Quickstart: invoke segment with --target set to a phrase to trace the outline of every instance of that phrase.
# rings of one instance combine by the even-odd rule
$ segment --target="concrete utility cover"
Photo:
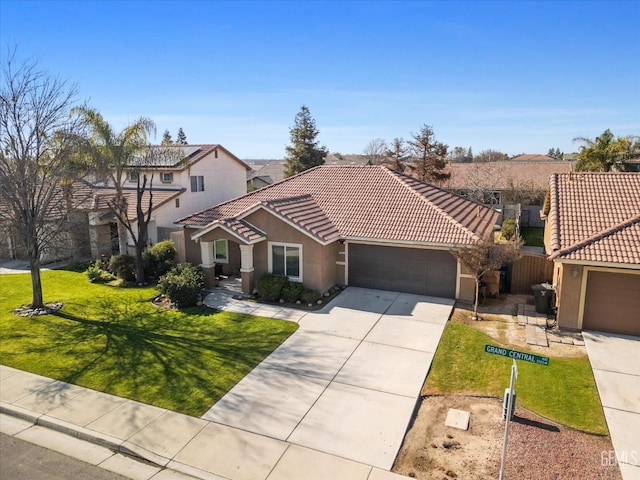
[[[470,412],[465,411],[456,409],[449,409],[445,422],[445,426],[451,427],[463,430],[468,430],[470,418]]]

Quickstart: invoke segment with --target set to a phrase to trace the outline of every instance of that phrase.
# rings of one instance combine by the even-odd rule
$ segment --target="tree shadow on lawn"
[[[281,342],[283,333],[274,331],[248,334],[240,321],[217,320],[217,311],[198,311],[197,315],[183,312],[158,312],[144,303],[131,301],[117,302],[106,298],[97,300],[85,317],[59,311],[56,316],[75,323],[72,328],[56,322],[51,341],[33,350],[56,351],[69,358],[63,360],[61,380],[193,415],[202,414]]]

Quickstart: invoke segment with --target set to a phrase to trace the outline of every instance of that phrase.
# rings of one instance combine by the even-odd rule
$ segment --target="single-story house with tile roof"
[[[472,299],[474,291],[473,278],[463,272],[451,250],[491,237],[499,213],[487,207],[383,166],[319,166],[263,188],[181,219],[177,223],[184,224],[186,260],[203,265],[209,286],[213,282],[216,263],[230,273],[241,273],[244,292],[251,292],[260,276],[266,272],[281,274],[321,292],[337,284],[358,286],[453,298]]]
[[[640,173],[575,173],[552,174],[542,214],[546,222],[544,240],[546,253],[554,263],[553,283],[555,287],[558,324],[562,328],[595,330],[634,335],[640,335]]]

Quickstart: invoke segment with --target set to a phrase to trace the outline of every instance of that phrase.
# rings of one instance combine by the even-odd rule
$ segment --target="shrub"
[[[289,281],[287,277],[275,275],[270,273],[266,273],[261,276],[256,286],[258,293],[258,295],[268,301],[277,301],[282,297],[282,293],[285,286]]]
[[[93,263],[89,264],[86,270],[87,277],[91,283],[106,283],[111,281],[116,278],[108,271],[102,269],[102,262],[99,260],[97,260]]]
[[[503,221],[502,226],[502,237],[507,240],[511,240],[514,236],[516,232],[516,223],[515,219],[508,218]]]
[[[171,301],[180,307],[186,307],[196,305],[200,292],[204,285],[204,274],[201,268],[188,263],[183,263],[176,266],[159,279],[158,286],[162,293],[168,296]]]
[[[301,296],[301,300],[305,303],[307,304],[311,303],[314,303],[321,298],[321,294],[315,290],[307,289],[305,289]]]
[[[150,247],[143,255],[143,262],[146,275],[156,278],[159,278],[168,272],[176,265],[175,258],[177,255],[177,251],[174,243],[170,240],[164,240]]]
[[[132,255],[124,254],[118,254],[111,257],[108,268],[110,272],[116,275],[120,279],[124,281],[131,281],[135,280],[136,264],[136,260]]]
[[[293,303],[300,299],[304,291],[304,287],[302,283],[289,281],[282,289],[282,298],[288,302]]]

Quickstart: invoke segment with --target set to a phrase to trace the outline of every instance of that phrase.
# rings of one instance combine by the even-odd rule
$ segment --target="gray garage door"
[[[451,298],[455,297],[457,263],[453,255],[446,251],[352,244],[348,246],[348,285]]]
[[[588,276],[584,310],[583,325],[583,330],[595,330],[632,335],[640,335],[640,275],[597,271],[589,271]]]

